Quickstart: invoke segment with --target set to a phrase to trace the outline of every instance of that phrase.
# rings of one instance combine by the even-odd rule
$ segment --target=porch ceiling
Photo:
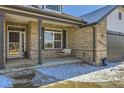
[[[6,21],[11,22],[20,23],[27,24],[31,21],[37,22],[39,20],[35,17],[36,18],[22,16],[20,15],[21,16],[17,15],[6,13],[5,15]],[[52,20],[44,19],[43,18],[42,23],[48,23],[57,25],[60,24],[58,25],[68,26],[72,26],[79,27],[76,25],[70,24],[58,21]]]
[[[21,16],[9,14],[6,13],[5,15],[6,21],[8,21],[18,23],[22,23],[26,24],[31,21],[37,21],[37,19],[35,18],[33,18]]]

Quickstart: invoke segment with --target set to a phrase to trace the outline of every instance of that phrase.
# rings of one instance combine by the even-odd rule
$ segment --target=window
[[[120,12],[119,11],[118,16],[119,20],[122,20],[122,13]]]
[[[62,32],[60,31],[45,31],[44,34],[45,34],[44,37],[44,42],[45,44],[44,43],[45,49],[58,49],[62,48]]]
[[[61,6],[59,5],[46,5],[46,8],[52,10],[59,12],[61,12]]]

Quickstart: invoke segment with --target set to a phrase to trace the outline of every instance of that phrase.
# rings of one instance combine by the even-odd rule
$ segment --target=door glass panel
[[[19,44],[17,43],[13,43],[9,44],[9,54],[12,55],[18,55],[19,53]]]
[[[9,42],[19,42],[19,33],[17,32],[9,32]]]
[[[18,55],[19,53],[19,33],[17,32],[9,32],[9,54],[12,55]]]

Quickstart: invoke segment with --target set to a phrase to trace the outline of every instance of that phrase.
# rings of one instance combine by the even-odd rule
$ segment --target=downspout
[[[94,26],[91,26],[91,27],[93,31],[93,65],[96,66],[96,30]]]

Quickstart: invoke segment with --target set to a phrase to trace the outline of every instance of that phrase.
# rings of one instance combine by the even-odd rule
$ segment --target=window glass
[[[19,53],[19,43],[11,43],[13,44],[9,44],[9,54],[14,55],[20,54]]]
[[[45,32],[45,48],[53,48],[53,33],[51,32]]]
[[[55,40],[61,40],[61,33],[56,33],[54,34],[55,36]]]
[[[120,11],[118,14],[118,17],[121,21],[122,17],[122,13]]]
[[[57,10],[55,11],[60,11],[60,5],[46,5],[46,8],[48,9]]]
[[[61,48],[62,40],[61,41],[62,37],[62,33],[61,32],[53,31],[45,31],[45,33],[44,38],[45,36],[44,40],[44,44],[45,42],[44,47],[47,49],[60,48]]]
[[[61,41],[54,41],[54,48],[61,48]]]
[[[24,27],[20,27],[8,26],[8,30],[17,31],[25,31],[25,28]]]
[[[17,32],[9,32],[9,42],[19,42],[19,33]]]

